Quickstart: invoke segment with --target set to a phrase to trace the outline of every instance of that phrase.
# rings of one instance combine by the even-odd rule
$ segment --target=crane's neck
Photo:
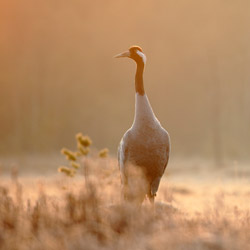
[[[135,78],[135,89],[136,93],[137,93],[142,96],[145,94],[144,87],[143,79],[144,63],[140,62],[137,62],[137,66]]]
[[[143,128],[149,127],[154,128],[161,126],[155,115],[153,111],[147,96],[146,94],[142,95],[141,95],[138,93],[136,93],[135,98],[135,112],[134,121],[132,126],[134,129],[138,129],[139,131],[143,131]]]
[[[152,127],[159,126],[159,122],[155,116],[149,101],[146,94],[145,94],[143,82],[143,78],[144,64],[142,63],[137,63],[137,68],[135,78],[135,89],[136,93],[135,102],[135,114],[133,126],[135,128],[140,128],[149,126]]]

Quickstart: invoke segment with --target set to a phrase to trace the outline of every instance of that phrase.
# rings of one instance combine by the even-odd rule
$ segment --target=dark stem
[[[142,63],[137,63],[137,68],[135,78],[135,87],[136,93],[138,93],[143,96],[145,93],[144,89],[143,78],[144,64]]]

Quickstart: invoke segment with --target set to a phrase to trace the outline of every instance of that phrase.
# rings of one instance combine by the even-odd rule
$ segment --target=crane
[[[137,66],[135,77],[135,114],[133,123],[130,129],[126,131],[121,140],[118,149],[118,161],[121,177],[123,199],[141,204],[145,198],[147,196],[151,203],[154,204],[154,200],[159,187],[160,182],[168,163],[170,151],[170,138],[168,133],[161,125],[154,113],[144,89],[143,76],[144,69],[146,62],[146,57],[142,50],[142,48],[138,46],[131,46],[128,51],[126,51],[115,56],[115,58],[119,58],[126,57],[134,60]]]

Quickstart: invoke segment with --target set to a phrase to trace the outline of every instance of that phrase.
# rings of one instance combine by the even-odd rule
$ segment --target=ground
[[[41,168],[31,171],[37,161],[42,165],[46,167],[46,160],[42,158],[30,161],[26,159],[24,166],[13,163],[11,159],[2,159],[2,169],[0,189],[0,249],[122,249],[233,249],[250,249],[250,212],[249,208],[250,202],[250,170],[247,164],[234,163],[219,167],[199,160],[174,161],[170,162],[159,188],[154,209],[146,200],[141,208],[122,203],[120,195],[120,178],[115,158],[89,160],[90,171],[87,184],[81,170],[77,176],[70,178],[56,172],[57,166],[52,164],[50,159],[50,170]],[[19,172],[15,171],[19,165]]]

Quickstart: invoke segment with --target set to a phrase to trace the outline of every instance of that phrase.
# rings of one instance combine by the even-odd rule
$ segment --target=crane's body
[[[129,51],[121,54],[115,57],[129,57],[135,60],[137,64],[137,69],[135,79],[135,87],[136,93],[135,100],[135,114],[134,121],[131,128],[125,133],[120,143],[118,151],[118,158],[123,188],[123,194],[125,199],[131,200],[135,200],[141,203],[147,194],[151,202],[154,202],[154,198],[158,189],[160,181],[168,162],[170,149],[170,139],[167,131],[162,126],[154,114],[144,89],[143,80],[143,72],[146,61],[146,57],[142,52],[141,48],[137,46],[132,46]]]

